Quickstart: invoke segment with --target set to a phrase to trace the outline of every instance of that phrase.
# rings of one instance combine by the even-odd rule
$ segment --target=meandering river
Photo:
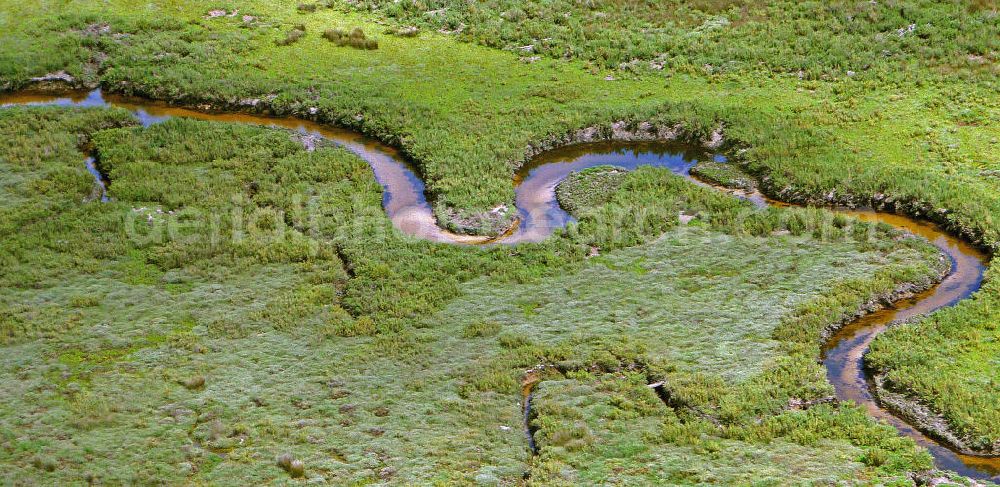
[[[572,172],[599,165],[610,164],[631,169],[645,165],[668,168],[675,173],[689,177],[689,171],[697,161],[708,158],[724,161],[724,156],[693,146],[674,142],[636,143],[600,143],[571,146],[543,153],[535,158],[515,175],[515,198],[519,224],[506,234],[492,239],[454,234],[437,226],[431,207],[425,196],[423,182],[396,149],[351,131],[291,118],[275,118],[239,113],[209,113],[171,106],[157,102],[103,95],[100,90],[55,96],[45,93],[21,93],[0,95],[0,106],[31,105],[115,106],[131,110],[144,126],[176,117],[289,128],[307,136],[322,137],[348,149],[369,163],[377,180],[384,188],[383,207],[395,226],[407,234],[435,241],[462,243],[512,243],[542,240],[573,219],[558,204],[555,197],[555,186]],[[1000,481],[1000,458],[962,455],[935,441],[879,405],[871,393],[869,379],[863,366],[863,356],[872,340],[893,322],[932,312],[966,298],[979,289],[988,257],[968,244],[950,235],[934,225],[897,215],[870,211],[833,209],[864,220],[883,222],[926,238],[951,258],[952,270],[941,283],[926,291],[883,310],[863,316],[839,330],[823,346],[823,362],[839,399],[853,401],[863,406],[872,416],[889,424],[930,451],[937,466],[974,478]],[[88,157],[87,165],[101,189],[102,201],[108,198],[106,182]],[[761,205],[771,202],[758,194],[735,194]]]

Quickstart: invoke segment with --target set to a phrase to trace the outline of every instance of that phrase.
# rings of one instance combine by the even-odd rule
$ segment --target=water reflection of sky
[[[135,110],[134,109],[133,113],[139,121],[142,126],[147,127],[156,124],[164,122],[171,118],[169,115],[161,116],[152,115],[142,108],[139,108]]]
[[[644,151],[636,149],[629,150],[623,148],[612,152],[594,153],[584,155],[571,160],[550,162],[544,166],[534,168],[529,173],[529,178],[538,171],[549,170],[554,166],[558,166],[558,172],[566,174],[584,169],[601,165],[612,165],[632,170],[645,165],[668,168],[675,173],[687,174],[698,160],[688,159],[682,154],[669,153],[653,151]]]
[[[85,96],[63,96],[54,98],[50,95],[42,93],[35,95],[30,94],[17,97],[16,101],[4,103],[0,104],[0,107],[25,106],[82,106],[86,107],[103,106],[106,104],[99,89],[88,92]],[[33,101],[32,98],[38,98]]]
[[[521,222],[520,235],[516,235],[514,239],[537,240],[546,236],[555,228],[560,228],[576,220],[561,207],[555,197],[555,189],[559,182],[572,173],[596,166],[609,165],[631,170],[644,166],[665,168],[678,175],[689,176],[691,168],[701,161],[710,160],[726,163],[726,158],[721,154],[713,153],[693,144],[669,143],[601,143],[585,144],[557,149],[541,155],[520,171],[516,200]]]

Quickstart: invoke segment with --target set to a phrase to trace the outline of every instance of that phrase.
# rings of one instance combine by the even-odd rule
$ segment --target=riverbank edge
[[[224,100],[201,94],[187,94],[181,97],[173,96],[144,85],[130,82],[123,82],[112,85],[101,82],[53,79],[46,75],[44,81],[0,84],[0,93],[34,93],[58,96],[98,89],[104,94],[156,104],[210,113],[235,113],[280,118],[287,117],[353,131],[376,140],[399,151],[400,158],[419,179],[426,181],[426,176],[402,141],[402,135],[386,132],[374,132],[363,125],[364,117],[340,117],[315,106],[300,102],[283,105],[274,102],[279,95],[271,94],[258,98],[247,98],[235,100]],[[513,207],[513,200],[498,204],[495,208],[470,214],[458,208],[442,207],[436,203],[436,193],[425,190],[425,196],[431,207],[438,224],[442,229],[464,236],[481,237],[488,240],[497,238],[516,228],[518,221],[517,212],[506,210]]]
[[[821,330],[819,337],[819,344],[824,344],[828,341],[840,330],[851,323],[871,314],[891,307],[901,301],[911,298],[940,284],[951,272],[951,262],[947,255],[937,248],[939,257],[933,270],[933,274],[919,281],[901,282],[892,290],[887,292],[874,294],[852,313],[845,314],[838,320],[830,323]],[[910,238],[922,238],[910,234]]]
[[[984,251],[991,257],[996,251],[1000,250],[1000,241],[990,241],[981,233],[963,221],[964,217],[947,208],[934,206],[928,202],[910,197],[902,197],[879,193],[871,195],[839,194],[832,192],[825,194],[814,194],[793,185],[778,186],[767,174],[754,174],[762,194],[779,201],[796,205],[825,207],[869,208],[879,212],[892,213],[936,224],[944,231],[959,238]],[[947,218],[954,214],[957,218]]]
[[[888,195],[876,195],[867,199],[855,196],[833,194],[814,196],[790,186],[779,188],[767,185],[769,178],[765,177],[758,178],[763,193],[787,203],[826,206],[870,207],[874,210],[899,214],[932,222],[946,232],[956,236],[984,251],[991,258],[1000,246],[999,242],[988,242],[978,232],[956,220],[947,218],[950,211],[943,208],[934,208],[927,203],[911,199],[896,199]],[[885,372],[872,369],[863,357],[863,366],[869,371],[870,389],[877,402],[922,432],[961,454],[986,457],[1000,456],[1000,438],[995,438],[990,449],[975,449],[969,445],[975,443],[966,435],[961,435],[954,431],[947,419],[935,412],[917,396],[890,390],[885,384]],[[839,327],[830,329],[822,340],[827,340]],[[905,326],[904,322],[891,326]],[[907,298],[902,294],[897,300]]]
[[[992,457],[1000,455],[1000,440],[995,441],[990,448],[979,449],[969,446],[975,443],[966,435],[962,435],[953,430],[947,420],[929,406],[922,403],[917,398],[904,393],[891,390],[887,385],[885,373],[869,369],[871,380],[870,388],[879,403],[924,433],[961,454],[972,456]],[[906,326],[902,324],[895,326]]]
[[[947,217],[952,212],[943,208],[934,208],[930,204],[911,199],[897,199],[889,195],[877,195],[867,198],[849,195],[811,195],[792,186],[779,187],[767,184],[771,182],[767,176],[757,177],[762,193],[781,201],[794,204],[824,206],[869,207],[877,211],[894,213],[934,223],[946,232],[955,235],[992,256],[998,248],[998,242],[988,242],[975,230]],[[869,373],[870,390],[878,403],[922,432],[961,454],[986,457],[1000,455],[1000,438],[994,440],[992,448],[980,450],[970,447],[971,440],[955,432],[947,420],[922,402],[918,396],[889,390],[885,385],[885,372],[873,370],[863,357],[862,365]],[[826,341],[841,327],[865,314],[876,311],[882,307],[873,308],[824,331],[822,341]],[[933,286],[922,289],[914,289],[908,292],[899,292],[896,297],[890,299],[894,302],[910,297]],[[891,326],[905,326],[904,322]],[[947,276],[947,270],[938,281]],[[869,308],[878,304],[868,303]]]

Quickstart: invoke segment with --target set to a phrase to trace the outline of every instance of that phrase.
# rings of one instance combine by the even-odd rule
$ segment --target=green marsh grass
[[[992,251],[1000,242],[998,185],[997,16],[991,2],[848,3],[666,2],[651,7],[627,2],[545,3],[365,2],[343,5],[362,13],[326,8],[297,10],[298,2],[244,2],[240,16],[205,18],[213,2],[137,2],[116,0],[104,5],[75,1],[48,10],[23,2],[0,1],[0,89],[11,90],[29,86],[32,78],[65,70],[76,85],[218,108],[258,108],[349,126],[401,148],[418,166],[441,222],[459,231],[495,233],[507,224],[481,216],[514,198],[511,177],[533,146],[585,127],[607,127],[616,121],[682,128],[682,136],[701,141],[722,125],[726,150],[771,193],[794,200],[875,202],[939,221]],[[656,171],[627,177],[612,204],[594,208],[563,236],[538,247],[471,252],[402,239],[381,217],[378,188],[364,165],[335,149],[305,156],[276,134],[213,126],[215,136],[268,141],[240,156],[203,144],[185,149],[147,139],[168,136],[145,131],[136,142],[191,157],[173,166],[168,155],[128,154],[129,130],[102,134],[105,170],[119,173],[112,186],[120,201],[103,206],[78,206],[94,192],[76,148],[93,130],[130,123],[120,111],[5,110],[0,115],[4,157],[0,225],[5,300],[0,315],[4,342],[13,347],[39,339],[57,339],[127,311],[131,321],[114,321],[118,335],[88,336],[95,344],[126,346],[161,312],[119,309],[124,298],[155,300],[154,309],[169,310],[162,295],[194,302],[214,295],[206,280],[240,281],[226,297],[243,303],[256,319],[231,310],[203,317],[206,337],[238,340],[261,333],[303,333],[322,323],[325,337],[346,334],[395,336],[403,352],[421,349],[420,334],[401,334],[415,318],[436,312],[463,293],[464,283],[488,275],[504,284],[532,282],[580,267],[589,244],[605,251],[646,242],[674,228],[673,216],[683,208],[713,230],[760,238],[785,229],[795,238],[862,239],[865,251],[884,251],[882,234],[867,227],[841,224],[822,211],[770,212],[749,217],[689,197],[688,192],[664,184]],[[995,367],[989,368],[1000,293],[990,279],[975,299],[939,313],[918,328],[896,330],[877,342],[871,360],[900,387],[930,403],[959,430],[988,442],[997,441]],[[340,25],[381,33],[388,27],[419,26],[421,35],[381,37],[377,51],[342,49],[314,34],[290,46],[276,46],[296,23],[315,33]],[[330,284],[334,297],[305,318],[289,311],[279,332],[261,318],[282,316],[297,289],[311,293],[298,278],[315,285]],[[338,215],[322,224],[323,243],[303,230],[292,196],[276,188],[286,183]],[[214,245],[204,216],[242,213],[258,216],[260,224],[240,242],[221,239]],[[209,479],[232,468],[213,454],[161,457]],[[171,220],[155,210],[172,211],[178,234],[199,238],[165,240],[153,232]],[[809,330],[840,313],[817,302]],[[886,285],[884,281],[837,288],[855,297]],[[168,127],[185,141],[204,126],[177,123]],[[394,240],[374,247],[357,243],[375,231]],[[96,306],[73,306],[73,296],[104,296]],[[900,351],[914,336],[927,336],[915,353]],[[231,217],[219,217],[218,234],[232,235]],[[303,172],[318,160],[329,180]],[[272,239],[283,213],[286,239]],[[285,431],[286,426],[263,421],[261,431]],[[30,442],[12,451],[55,448]],[[152,478],[172,474],[146,463]],[[682,283],[688,292],[698,292],[697,278]],[[249,194],[259,176],[266,191]],[[267,296],[270,309],[246,296]],[[125,283],[130,291],[115,295],[116,283]],[[290,347],[283,335],[268,344]],[[642,203],[646,214],[628,211]]]
[[[119,110],[28,108],[0,112],[7,148],[2,170],[20,175],[6,189],[22,199],[7,200],[3,215],[18,226],[2,234],[5,259],[0,316],[4,325],[0,417],[4,482],[65,483],[88,475],[102,482],[240,484],[279,481],[293,474],[334,483],[519,481],[527,470],[540,481],[575,470],[581,479],[610,480],[606,461],[623,462],[630,473],[650,460],[640,452],[696,462],[708,478],[741,479],[718,449],[766,457],[747,472],[770,471],[790,458],[815,458],[800,479],[893,479],[928,465],[926,454],[850,406],[801,414],[783,411],[790,397],[809,398],[830,393],[813,349],[790,347],[773,334],[782,317],[824,294],[832,270],[862,280],[879,270],[914,279],[930,275],[931,247],[872,226],[861,242],[823,229],[838,228],[819,210],[793,212],[815,228],[798,236],[749,232],[738,215],[756,209],[656,168],[635,171],[577,212],[579,224],[540,244],[478,248],[420,242],[395,232],[381,208],[381,191],[366,163],[338,148],[308,151],[286,130],[182,120],[138,128]],[[27,191],[34,180],[61,166],[86,176],[78,148],[81,137],[90,141],[111,181],[112,202],[87,201],[85,184],[68,184],[59,194]],[[591,373],[620,393],[573,392],[573,400],[588,401],[628,431],[644,431],[644,442],[608,449],[605,417],[548,406],[569,399],[556,385],[569,377],[591,388]],[[539,364],[553,364],[541,377],[537,433],[544,461],[529,467],[520,406],[520,375]],[[232,238],[236,216],[261,213],[284,221],[285,234],[276,234],[273,219]],[[642,379],[666,378],[680,410],[653,402]],[[295,219],[298,195],[316,203],[315,222],[307,225]],[[637,205],[649,207],[649,219],[602,222],[606,216],[617,218]],[[779,228],[787,210],[762,212],[767,227]],[[737,314],[736,300],[760,294],[759,306]],[[692,470],[667,462],[665,478],[687,478]],[[702,215],[697,224],[678,225],[678,208]],[[342,223],[359,221],[367,232],[339,232]],[[601,258],[585,259],[588,248],[601,244]],[[44,120],[46,130],[23,129]],[[287,469],[273,459],[289,457]]]

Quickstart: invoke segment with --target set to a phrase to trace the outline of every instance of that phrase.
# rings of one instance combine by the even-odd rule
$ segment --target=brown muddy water
[[[540,241],[573,220],[559,205],[555,196],[555,186],[572,172],[599,165],[613,165],[631,169],[648,165],[667,168],[677,174],[690,178],[690,169],[700,160],[726,161],[724,156],[692,145],[672,142],[597,143],[569,146],[540,154],[517,172],[514,179],[518,222],[509,232],[496,238],[459,235],[439,228],[424,192],[424,183],[397,150],[352,131],[292,118],[277,118],[241,113],[212,113],[170,106],[158,102],[103,95],[100,90],[62,95],[27,93],[0,95],[0,107],[21,105],[112,106],[129,109],[145,127],[175,117],[288,128],[307,136],[324,138],[353,152],[369,163],[377,180],[384,188],[383,207],[395,226],[406,234],[435,241],[471,244]],[[869,379],[863,365],[863,356],[872,340],[893,322],[913,318],[956,303],[979,289],[987,261],[986,255],[933,225],[902,216],[871,211],[834,210],[863,220],[883,222],[926,238],[951,258],[952,270],[941,283],[918,295],[895,303],[892,307],[861,317],[838,331],[823,346],[823,362],[838,399],[857,402],[874,417],[889,424],[930,451],[937,466],[974,478],[1000,481],[1000,458],[962,455],[935,441],[879,405],[871,393]],[[88,158],[86,163],[105,201],[114,191]],[[733,193],[760,206],[772,202],[758,194]],[[531,406],[529,387],[525,395],[525,419]]]
[[[938,467],[948,469],[970,477],[1000,481],[1000,457],[985,457],[960,454],[932,439],[886,409],[881,407],[872,395],[870,379],[864,367],[863,357],[873,339],[895,322],[914,318],[954,304],[968,297],[980,288],[988,257],[967,243],[948,234],[935,225],[901,216],[871,211],[843,210],[842,213],[864,220],[882,222],[926,238],[951,259],[951,269],[948,275],[937,285],[912,297],[898,301],[890,307],[864,316],[848,324],[833,334],[823,347],[822,356],[829,380],[834,385],[838,399],[853,401],[863,406],[871,416],[890,424],[903,434],[912,438],[931,452]]]

